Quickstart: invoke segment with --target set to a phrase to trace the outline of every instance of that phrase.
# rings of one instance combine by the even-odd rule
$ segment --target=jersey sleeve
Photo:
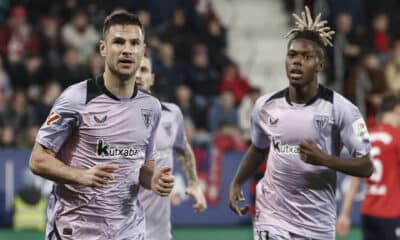
[[[258,148],[264,149],[268,147],[270,144],[270,139],[268,135],[266,133],[261,126],[261,111],[266,99],[265,97],[262,97],[257,100],[255,105],[252,111],[251,118],[251,140],[252,144]]]
[[[151,131],[149,141],[147,147],[146,145],[145,157],[145,161],[151,160],[155,160],[156,158],[156,154],[157,154],[155,145],[156,139],[156,133],[159,126],[159,124],[161,116],[161,105],[158,101],[158,105],[153,115],[153,127]]]
[[[176,109],[176,118],[177,130],[177,134],[174,143],[174,147],[180,149],[184,149],[184,139],[185,135],[184,128],[184,120],[183,115],[181,111],[177,106]]]
[[[335,110],[337,113],[337,118],[340,138],[341,142],[348,150],[350,154],[354,157],[358,157],[366,155],[369,153],[371,148],[369,135],[367,127],[362,115],[357,107],[351,103],[340,96],[336,95],[338,102],[335,101]]]
[[[73,130],[78,127],[80,123],[79,104],[77,100],[75,92],[76,88],[68,88],[60,95],[54,104],[52,108],[48,117],[39,130],[36,138],[36,142],[49,149],[57,153],[61,148],[68,138]]]

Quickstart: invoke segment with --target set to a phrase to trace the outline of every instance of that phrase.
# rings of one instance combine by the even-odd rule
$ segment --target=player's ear
[[[322,58],[320,58],[318,64],[317,68],[317,72],[322,72],[324,70],[325,66],[325,60]]]
[[[101,56],[105,57],[106,53],[106,45],[104,40],[100,40],[99,48],[100,54]]]

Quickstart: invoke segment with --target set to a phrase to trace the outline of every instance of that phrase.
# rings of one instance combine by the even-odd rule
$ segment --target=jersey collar
[[[105,87],[104,82],[103,73],[96,78],[96,84],[100,90],[101,91],[108,96],[113,99],[120,101],[120,100],[121,99],[114,95]],[[134,86],[134,90],[132,96],[130,98],[132,99],[136,97],[138,90],[136,84]]]
[[[326,98],[326,93],[327,89],[323,86],[319,84],[318,87],[318,91],[316,95],[307,102],[304,106],[308,106],[311,105],[320,98]],[[286,100],[289,105],[293,105],[291,101],[290,102],[289,93],[289,88],[286,88],[284,94],[285,94],[285,98]]]

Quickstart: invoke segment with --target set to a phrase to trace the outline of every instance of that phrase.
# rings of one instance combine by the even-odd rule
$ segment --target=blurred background
[[[179,188],[172,198],[173,205],[172,220],[174,227],[174,239],[252,239],[251,214],[240,218],[228,210],[228,186],[249,143],[250,113],[254,102],[260,95],[283,88],[287,85],[284,63],[287,41],[284,36],[291,26],[291,12],[300,12],[306,3],[314,13],[321,13],[335,31],[334,47],[328,50],[328,65],[324,74],[320,76],[320,82],[341,93],[358,106],[366,118],[369,127],[375,125],[375,114],[385,93],[400,94],[400,2],[395,0],[245,0],[80,0],[63,0],[59,1],[41,0],[0,0],[0,239],[43,239],[44,217],[46,198],[52,183],[32,175],[28,169],[28,159],[38,129],[45,120],[53,103],[63,89],[74,83],[102,74],[104,63],[97,50],[104,17],[114,9],[121,8],[137,13],[144,26],[148,51],[152,57],[156,81],[154,91],[161,100],[176,103],[184,113],[187,134],[195,152],[198,172],[210,207],[204,214],[196,215],[192,210],[190,200],[183,194],[184,182],[179,167],[176,172]],[[257,176],[245,186],[246,200],[250,205],[253,201],[256,181],[263,176],[263,167]],[[353,229],[347,239],[359,240],[359,203],[353,211]],[[339,205],[348,182],[348,177],[338,175],[337,201]],[[362,191],[357,199],[362,200]]]

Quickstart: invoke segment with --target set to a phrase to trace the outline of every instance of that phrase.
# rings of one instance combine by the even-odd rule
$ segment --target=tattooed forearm
[[[193,151],[185,136],[184,141],[184,149],[176,149],[176,158],[181,168],[184,173],[189,185],[194,184],[198,182],[195,159]]]

